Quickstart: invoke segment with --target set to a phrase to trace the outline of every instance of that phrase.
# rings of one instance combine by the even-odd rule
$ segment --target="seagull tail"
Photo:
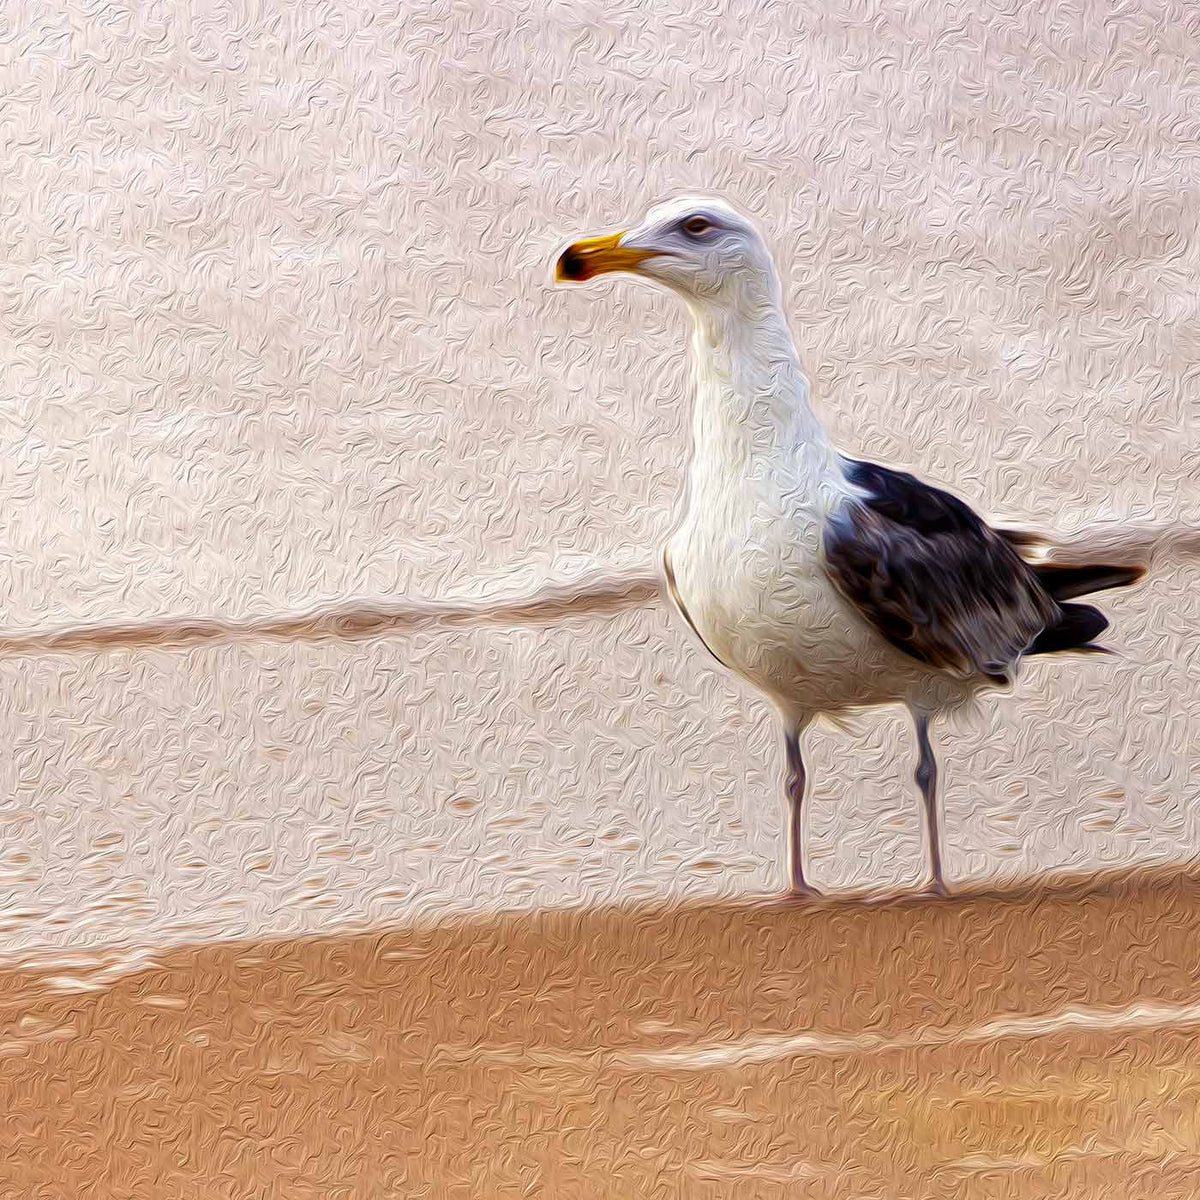
[[[1069,651],[1080,653],[1112,653],[1104,648],[1093,641],[1109,627],[1109,621],[1099,610],[1089,605],[1064,603],[1071,598],[1113,588],[1129,586],[1144,577],[1145,569],[1140,567],[1093,564],[1074,566],[1055,564],[1039,564],[1032,568],[1043,589],[1060,604],[1060,619],[1041,632],[1026,652],[1026,656]]]
[[[1047,563],[1035,565],[1033,570],[1040,584],[1051,597],[1060,602],[1107,589],[1129,586],[1139,581],[1145,574],[1145,568],[1134,566],[1121,566],[1105,564],[1065,565]]]
[[[1095,644],[1093,640],[1109,627],[1109,621],[1099,610],[1089,605],[1073,604],[1061,604],[1061,619],[1054,625],[1043,630],[1025,653],[1028,656],[1068,651],[1080,653],[1112,653],[1105,648]]]

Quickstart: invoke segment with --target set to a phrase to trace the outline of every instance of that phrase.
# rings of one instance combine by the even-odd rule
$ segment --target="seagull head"
[[[574,242],[558,258],[555,273],[556,281],[585,282],[608,272],[631,273],[671,289],[693,307],[726,309],[742,317],[780,305],[781,288],[771,255],[764,240],[751,221],[721,200],[685,196],[655,206],[630,227],[604,235]]]

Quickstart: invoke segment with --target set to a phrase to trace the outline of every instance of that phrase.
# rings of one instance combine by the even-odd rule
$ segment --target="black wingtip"
[[[1061,616],[1058,622],[1042,631],[1026,652],[1027,656],[1069,651],[1089,653],[1102,651],[1094,645],[1094,640],[1109,627],[1109,621],[1099,610],[1088,605],[1064,604],[1061,609]]]
[[[1040,584],[1050,596],[1059,601],[1069,600],[1079,596],[1132,585],[1140,581],[1147,574],[1144,566],[1123,566],[1107,564],[1067,565],[1044,563],[1032,568]]]
[[[1019,550],[1023,549],[1048,548],[1051,544],[1050,540],[1044,535],[1027,530],[1003,527],[996,527],[995,532],[1013,548]]]

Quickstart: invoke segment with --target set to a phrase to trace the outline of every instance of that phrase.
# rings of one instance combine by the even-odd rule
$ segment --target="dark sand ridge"
[[[1044,884],[1027,893],[981,893],[951,901],[629,907],[471,918],[354,936],[165,949],[124,977],[90,982],[86,972],[8,971],[0,979],[0,1101],[8,1118],[0,1197],[85,1197],[688,1196],[1186,1197],[1195,1194],[1200,1154],[1200,877],[1162,872]]]
[[[603,615],[663,599],[659,574],[649,571],[622,573],[595,569],[569,581],[552,581],[524,594],[513,594],[512,583],[500,582],[499,595],[378,603],[347,603],[241,621],[187,617],[70,626],[0,634],[0,656],[144,646],[182,646],[210,641],[281,639],[360,638],[433,627],[472,624],[554,623],[575,615]],[[1054,542],[1054,562],[1087,562],[1100,557],[1116,563],[1157,564],[1171,559],[1186,560],[1200,554],[1200,532],[1181,523],[1155,524],[1120,522],[1079,531]]]

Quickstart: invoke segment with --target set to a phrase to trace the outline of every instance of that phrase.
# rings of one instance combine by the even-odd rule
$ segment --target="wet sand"
[[[0,1196],[23,1200],[440,1196],[1189,1197],[1197,1193],[1197,883],[1170,874],[1083,891],[797,908],[757,904],[783,877],[779,734],[762,700],[714,668],[648,582],[678,499],[689,442],[685,315],[672,300],[623,280],[568,291],[548,284],[557,250],[678,190],[718,191],[756,216],[777,256],[816,406],[840,446],[949,486],[990,516],[1070,539],[1096,524],[1184,531],[1142,586],[1104,598],[1114,657],[1032,665],[1012,694],[939,731],[947,876],[959,886],[1200,857],[1200,575],[1183,545],[1200,520],[1200,26],[1182,4],[815,4],[397,3],[12,3],[0,12],[5,177],[0,215],[0,1036]],[[908,719],[887,711],[811,734],[810,872],[825,888],[900,891],[920,884],[925,867]],[[591,600],[529,600],[549,581],[588,577]]]
[[[1180,5],[1076,6],[767,4],[601,3],[250,3],[239,16],[175,1],[130,7],[13,2],[0,15],[8,168],[0,217],[0,757],[0,963],[75,948],[315,935],[463,910],[755,896],[781,883],[780,737],[765,703],[717,669],[646,582],[676,514],[690,437],[685,314],[674,300],[626,279],[566,290],[549,282],[558,249],[680,190],[717,191],[755,215],[777,257],[815,405],[840,447],[949,486],[988,515],[1071,539],[1093,526],[1170,527],[1183,535],[1141,586],[1104,597],[1114,658],[1032,664],[1014,693],[937,732],[949,877],[963,883],[1200,856],[1200,585],[1182,542],[1200,527],[1200,28]],[[812,733],[811,872],[825,888],[906,889],[925,871],[908,719],[886,711]],[[597,580],[589,603],[527,603],[550,580]]]
[[[67,966],[0,977],[0,1104],[7,1115],[2,1197],[402,1197],[971,1197],[1190,1197],[1200,1173],[1200,877],[1158,873],[1044,886],[1036,892],[863,904],[723,903],[479,917],[350,936],[161,950],[135,968]]]

